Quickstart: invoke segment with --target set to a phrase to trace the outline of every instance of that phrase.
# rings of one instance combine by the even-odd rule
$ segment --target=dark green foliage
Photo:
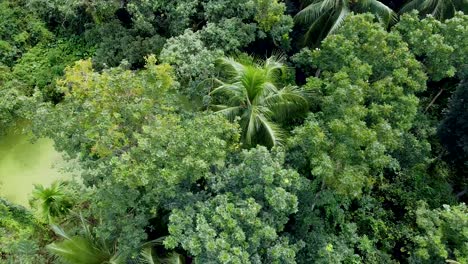
[[[444,119],[441,123],[438,132],[442,144],[448,150],[447,160],[461,170],[465,175],[468,168],[468,92],[468,81],[464,80],[457,88],[450,100],[449,107]],[[467,188],[466,183],[466,175],[461,182],[465,187],[459,186],[460,189]]]
[[[256,25],[252,23],[248,24],[244,24],[241,19],[235,18],[227,19],[219,23],[208,23],[200,32],[201,39],[203,39],[209,49],[220,49],[226,52],[230,52],[237,51],[241,48],[246,46],[255,40]]]
[[[97,69],[101,69],[109,67],[115,67],[125,60],[129,64],[132,69],[141,68],[145,65],[145,57],[151,54],[159,54],[165,42],[164,38],[156,34],[151,36],[151,35],[140,34],[137,30],[126,28],[116,21],[113,21],[108,23],[102,24],[93,29],[94,32],[87,32],[87,39],[91,42],[96,43],[96,52],[93,58],[93,64]]]
[[[12,75],[9,82],[5,86],[11,86],[18,89],[27,95],[32,95],[36,89],[42,92],[44,99],[48,101],[59,101],[61,97],[60,91],[56,90],[56,80],[63,75],[65,67],[71,65],[77,60],[85,58],[92,55],[92,49],[88,47],[79,39],[71,39],[67,40],[59,39],[57,41],[37,45],[26,52],[17,62],[12,68]]]
[[[297,237],[305,241],[307,246],[299,254],[301,263],[317,262],[322,263],[394,263],[404,261],[412,254],[413,246],[415,206],[418,200],[430,200],[433,206],[439,207],[442,203],[455,201],[452,195],[443,195],[451,192],[445,165],[441,162],[431,160],[431,147],[427,139],[435,132],[419,111],[417,94],[425,89],[426,79],[422,65],[408,50],[408,46],[397,32],[388,33],[366,16],[355,16],[345,22],[337,34],[326,39],[321,48],[313,51],[305,50],[296,57],[296,62],[306,65],[312,61],[319,70],[320,77],[309,77],[305,87],[313,96],[313,106],[318,112],[311,114],[304,124],[296,129],[291,141],[291,166],[303,165],[298,170],[303,171],[312,179],[313,191],[300,196],[300,209],[296,221]]]
[[[146,125],[138,136],[138,145],[120,157],[114,157],[106,167],[102,166],[92,171],[88,177],[92,177],[93,181],[104,187],[99,189],[95,196],[96,202],[93,206],[102,216],[102,223],[97,229],[99,237],[116,237],[121,246],[121,250],[127,254],[132,252],[138,244],[148,236],[144,231],[145,226],[157,233],[163,230],[155,230],[149,222],[153,218],[158,217],[166,211],[186,206],[206,197],[204,183],[211,177],[214,169],[223,165],[227,155],[237,148],[238,134],[236,126],[217,116],[202,116],[196,117],[192,120],[181,120],[174,116],[167,115],[159,117],[150,124]],[[107,189],[103,186],[114,186]],[[113,173],[109,173],[112,167]]]
[[[0,5],[0,63],[4,64],[11,67],[17,59],[21,57],[24,52],[38,43],[42,41],[46,41],[51,39],[52,35],[45,27],[44,23],[33,14],[29,12],[22,5],[23,1],[13,1],[1,0]]]
[[[30,116],[34,113],[37,102],[41,100],[41,97],[37,94],[31,97],[26,96],[21,92],[14,88],[6,87],[2,84],[0,78],[0,135],[4,134],[10,127],[12,127],[19,121],[30,118]],[[9,79],[11,75],[7,67],[3,68],[2,69],[0,65],[0,76],[3,72]]]
[[[357,197],[364,188],[371,186],[384,169],[399,170],[398,162],[389,154],[401,145],[401,136],[409,130],[417,112],[418,102],[415,92],[422,91],[425,87],[425,76],[420,65],[411,54],[407,53],[407,47],[398,35],[385,32],[383,28],[373,23],[370,16],[357,16],[344,23],[338,34],[326,39],[321,48],[310,53],[310,61],[315,62],[323,74],[323,78],[309,78],[305,88],[313,95],[314,101],[320,112],[311,115],[302,127],[297,128],[293,140],[293,146],[299,146],[309,158],[311,171],[313,175],[338,192]]]
[[[14,205],[3,199],[0,199],[0,261],[7,263],[47,263],[47,259],[51,259],[44,250],[44,245],[49,242],[50,237],[45,227],[41,225],[27,209],[18,205]]]
[[[201,35],[190,30],[186,30],[182,35],[168,39],[160,55],[161,61],[172,65],[175,69],[177,80],[182,84],[180,92],[192,97],[201,97],[207,94],[208,92],[200,83],[205,80],[214,76],[215,74],[215,63],[216,59],[223,55],[223,51],[218,49],[210,50],[204,43],[201,38]]]

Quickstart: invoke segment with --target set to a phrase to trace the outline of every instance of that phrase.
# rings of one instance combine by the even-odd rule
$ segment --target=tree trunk
[[[430,107],[434,104],[437,99],[442,93],[444,91],[443,87],[437,94],[426,108],[424,112],[425,113],[427,112]]]

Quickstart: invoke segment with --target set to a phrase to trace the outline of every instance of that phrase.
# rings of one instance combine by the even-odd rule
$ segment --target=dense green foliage
[[[0,63],[11,67],[17,59],[27,50],[38,43],[51,39],[53,36],[41,20],[20,6],[18,6],[12,1],[0,1]]]
[[[414,257],[421,259],[426,262],[441,262],[448,258],[455,259],[460,263],[464,263],[468,261],[468,249],[466,245],[467,238],[466,228],[468,217],[468,211],[465,203],[455,206],[444,205],[442,209],[428,210],[426,205],[423,203],[416,212],[416,220],[418,227],[422,230],[421,234],[414,238],[417,246]]]
[[[447,157],[450,163],[454,164],[457,169],[460,170],[460,174],[462,178],[460,189],[465,189],[465,193],[468,187],[466,180],[466,172],[468,169],[468,133],[466,133],[468,126],[468,90],[467,86],[468,84],[465,79],[457,88],[450,101],[448,110],[443,121],[440,124],[438,132],[441,142],[446,148],[448,152]]]
[[[0,253],[2,264],[5,259],[7,259],[12,263],[47,263],[47,257],[43,257],[46,252],[44,246],[50,242],[50,237],[46,228],[46,227],[36,220],[32,214],[25,208],[20,206],[14,205],[1,198],[0,203]]]
[[[52,139],[56,148],[72,163],[79,179],[45,186],[35,185],[28,210],[0,199],[0,263],[361,263],[466,263],[468,259],[468,180],[468,84],[468,16],[459,11],[466,11],[466,1],[398,1],[164,0],[0,0],[0,135],[19,123],[28,122],[27,133]]]

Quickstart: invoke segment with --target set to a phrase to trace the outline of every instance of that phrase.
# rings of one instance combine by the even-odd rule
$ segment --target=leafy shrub
[[[412,252],[411,263],[441,263],[443,262],[468,263],[468,209],[464,203],[455,206],[445,205],[440,209],[431,210],[427,208],[427,204],[421,203],[416,211],[416,221],[421,233],[413,238],[416,244],[416,250]]]
[[[70,65],[77,60],[91,56],[93,53],[92,49],[85,44],[81,39],[59,39],[53,42],[36,45],[23,55],[12,68],[12,74],[11,78],[15,86],[25,94],[29,95],[33,94],[34,89],[39,89],[44,96],[44,100],[58,102],[61,96],[60,92],[55,89],[56,79],[63,75],[65,67]]]
[[[21,5],[21,1],[12,1],[6,0],[0,2],[0,62],[8,66],[12,66],[17,59],[21,57],[24,52],[38,43],[42,41],[46,41],[51,39],[52,35],[46,28],[43,22],[32,13],[30,12]]]
[[[142,68],[145,64],[145,56],[152,54],[159,54],[165,42],[165,39],[157,34],[153,35],[142,34],[134,29],[128,29],[124,27],[116,21],[114,21],[107,23],[98,25],[98,27],[87,33],[87,40],[92,43],[96,43],[96,52],[93,58],[94,67],[99,70],[105,68],[118,66],[123,60],[127,61],[132,69]]]
[[[32,214],[25,208],[10,203],[5,200],[0,198],[0,260],[7,261],[4,263],[46,263],[50,258],[44,250],[44,245],[47,244],[50,238],[49,234],[43,226],[37,222]]]

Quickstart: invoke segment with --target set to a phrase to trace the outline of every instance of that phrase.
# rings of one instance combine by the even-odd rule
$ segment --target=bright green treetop
[[[214,80],[216,86],[210,94],[213,96],[220,95],[219,100],[220,104],[214,104],[211,106],[216,112],[224,115],[228,118],[233,121],[236,117],[240,117],[240,123],[243,133],[243,141],[248,146],[253,146],[258,143],[268,146],[274,146],[280,144],[284,139],[285,133],[277,122],[286,119],[296,111],[306,109],[308,105],[307,98],[300,88],[293,86],[285,86],[280,83],[280,78],[285,68],[282,58],[270,57],[264,61],[244,62],[239,62],[231,58],[224,58],[219,60],[218,65],[220,70],[225,77],[223,80],[217,79]]]

